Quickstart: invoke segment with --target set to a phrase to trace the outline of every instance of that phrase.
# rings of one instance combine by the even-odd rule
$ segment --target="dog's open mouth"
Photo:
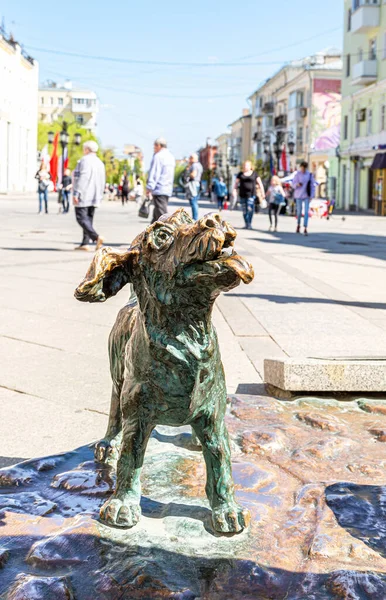
[[[215,264],[223,265],[237,274],[243,282],[247,284],[251,282],[254,276],[253,267],[241,256],[235,251],[233,240],[229,242],[226,240],[222,248],[217,257],[207,262]]]

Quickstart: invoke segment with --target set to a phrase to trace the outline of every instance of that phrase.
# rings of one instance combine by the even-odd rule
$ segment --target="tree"
[[[70,136],[70,142],[68,146],[69,167],[72,171],[75,167],[77,162],[83,155],[83,150],[82,145],[84,142],[89,140],[98,141],[95,135],[89,130],[72,121],[72,116],[69,114],[68,119],[69,124],[68,128],[68,132]],[[63,127],[63,120],[67,120],[65,116],[64,119],[56,121],[52,123],[46,123],[38,122],[38,150],[41,151],[48,143],[48,132],[52,131],[52,132],[56,133],[61,131]],[[82,142],[80,146],[73,144],[74,133],[80,133]],[[61,146],[59,143],[58,148],[59,157],[62,155]],[[97,153],[101,158],[101,150]]]
[[[187,163],[182,163],[180,162],[176,164],[174,175],[174,185],[176,186],[180,186],[180,181],[183,174],[187,167]]]
[[[255,170],[263,182],[267,182],[269,181],[271,176],[270,167],[269,163],[260,159],[256,159],[251,161],[254,166]]]

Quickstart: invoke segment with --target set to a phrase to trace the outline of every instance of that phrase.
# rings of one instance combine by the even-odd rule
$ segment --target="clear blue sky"
[[[124,143],[135,143],[144,149],[147,164],[150,157],[153,139],[160,134],[167,138],[171,149],[177,157],[181,157],[203,145],[207,137],[213,138],[226,130],[228,124],[239,116],[249,94],[286,61],[303,57],[330,46],[343,47],[343,0],[291,0],[247,0],[243,2],[196,0],[191,2],[171,0],[150,0],[108,2],[104,0],[82,1],[68,0],[64,3],[23,0],[1,0],[0,13],[5,18],[6,26],[40,63],[40,80],[53,79],[60,82],[69,77],[77,86],[88,87],[97,92],[101,105],[98,123],[98,134],[103,144],[122,148]],[[213,66],[170,66],[151,64],[128,64],[57,55],[40,51],[36,48],[152,62],[213,63]],[[220,66],[215,63],[270,63],[246,66]]]

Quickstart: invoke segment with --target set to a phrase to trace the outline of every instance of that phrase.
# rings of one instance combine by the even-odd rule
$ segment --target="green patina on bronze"
[[[240,282],[249,283],[253,278],[253,267],[232,249],[237,232],[217,214],[211,214],[196,222],[182,209],[150,226],[135,239],[128,251],[116,251],[110,248],[103,248],[97,252],[84,279],[75,292],[78,301],[101,302],[116,294],[126,283],[131,283],[134,293],[127,304],[120,311],[109,338],[110,365],[113,384],[109,423],[105,438],[95,446],[96,460],[105,461],[119,447],[116,492],[101,508],[101,519],[110,524],[123,527],[133,527],[140,519],[140,473],[148,440],[156,424],[175,426],[191,425],[202,446],[207,472],[206,492],[212,509],[212,519],[215,530],[226,533],[242,531],[249,523],[250,513],[235,502],[231,466],[231,459],[228,435],[224,422],[226,406],[226,385],[216,332],[211,321],[213,304],[220,293],[235,288]]]

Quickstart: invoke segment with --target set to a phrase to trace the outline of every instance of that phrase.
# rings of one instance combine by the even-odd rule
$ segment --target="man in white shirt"
[[[74,171],[73,188],[73,203],[75,207],[76,220],[83,230],[83,239],[80,245],[75,249],[89,251],[89,241],[95,242],[98,250],[102,245],[104,240],[95,230],[93,224],[95,209],[101,202],[103,198],[105,187],[105,168],[103,162],[97,157],[98,145],[95,141],[90,140],[84,143],[83,148],[84,154],[83,158],[79,160]]]
[[[158,220],[163,214],[167,213],[168,207],[168,203],[173,191],[175,164],[175,160],[172,154],[167,148],[167,141],[163,138],[157,138],[154,143],[154,153],[149,172],[147,186],[147,196],[153,199],[154,209],[152,223]]]

